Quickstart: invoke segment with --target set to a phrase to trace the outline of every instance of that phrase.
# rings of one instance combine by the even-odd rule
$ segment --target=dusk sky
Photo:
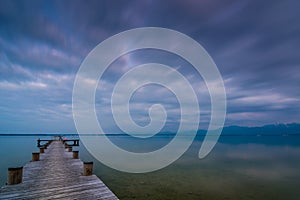
[[[300,123],[300,11],[300,1],[296,0],[269,1],[249,0],[182,0],[156,1],[152,0],[118,1],[24,1],[0,0],[0,132],[7,133],[16,131],[35,132],[76,132],[72,114],[72,93],[75,77],[81,63],[92,49],[107,38],[125,30],[141,27],[161,27],[176,30],[189,36],[201,44],[214,60],[223,78],[227,97],[227,113],[225,125],[254,126],[278,123]],[[96,107],[99,121],[107,132],[118,132],[111,115],[109,98],[116,82],[125,72],[137,65],[149,62],[154,62],[167,64],[185,75],[195,90],[200,103],[201,113],[200,129],[207,127],[210,111],[209,94],[200,76],[195,74],[195,70],[184,60],[170,53],[150,49],[131,53],[122,57],[112,64],[105,74],[96,94]],[[172,131],[177,128],[179,115],[178,104],[174,95],[158,85],[151,85],[141,89],[132,97],[131,114],[136,123],[142,125],[149,123],[147,109],[154,103],[162,103],[169,112],[165,131]]]

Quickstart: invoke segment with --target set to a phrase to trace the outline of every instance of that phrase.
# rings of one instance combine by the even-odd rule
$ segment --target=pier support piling
[[[72,152],[72,147],[68,147],[68,152]]]
[[[22,183],[23,167],[19,167],[15,168],[8,168],[8,180],[7,184],[10,185],[12,185]]]
[[[39,161],[40,153],[35,152],[33,153],[32,154],[32,161]]]
[[[73,159],[78,159],[79,158],[78,153],[79,155],[79,151],[73,151]]]
[[[83,165],[83,176],[89,176],[93,174],[93,162],[84,162]]]

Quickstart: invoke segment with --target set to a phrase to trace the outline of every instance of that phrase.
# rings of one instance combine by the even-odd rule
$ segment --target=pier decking
[[[0,189],[0,199],[75,199],[102,199],[113,200],[118,199],[110,190],[96,175],[86,176],[82,176],[83,168],[83,162],[79,159],[73,159],[72,152],[68,152],[60,141],[53,141],[45,151],[45,153],[40,153],[40,161],[30,162],[23,167],[23,182],[15,185],[7,185]]]

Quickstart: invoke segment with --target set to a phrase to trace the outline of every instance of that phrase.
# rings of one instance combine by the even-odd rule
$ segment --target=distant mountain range
[[[222,131],[222,135],[300,135],[300,124],[296,123],[291,123],[289,124],[272,124],[266,125],[259,127],[248,127],[236,126],[232,126],[224,127]],[[200,130],[199,129],[198,134],[202,134],[201,135],[206,133],[206,130]]]

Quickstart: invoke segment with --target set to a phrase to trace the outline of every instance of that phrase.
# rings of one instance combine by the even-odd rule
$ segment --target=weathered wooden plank
[[[72,152],[68,152],[60,141],[53,141],[43,154],[40,154],[40,161],[30,162],[23,167],[23,181],[21,184],[13,185],[7,185],[0,189],[0,199],[90,199],[104,199],[113,200],[118,199],[104,183],[95,175],[89,176],[82,176],[82,171],[83,163],[78,159],[72,159]]]

